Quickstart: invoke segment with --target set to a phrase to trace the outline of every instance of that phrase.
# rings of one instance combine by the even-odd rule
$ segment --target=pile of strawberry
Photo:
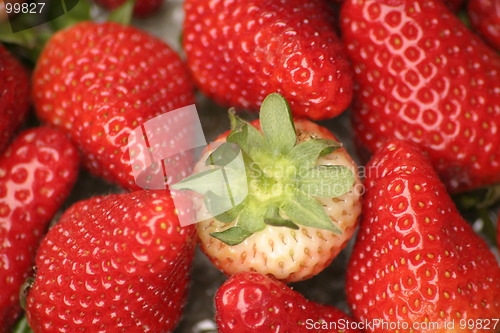
[[[55,25],[60,29],[47,39],[31,70],[18,56],[37,53],[30,43],[44,38],[4,34],[6,22],[0,23],[0,50],[0,332],[73,332],[173,332],[180,322],[190,288],[193,260],[198,247],[227,278],[213,299],[217,332],[469,333],[500,332],[500,268],[494,243],[500,243],[500,227],[496,227],[496,241],[479,234],[478,224],[491,236],[491,217],[499,213],[494,194],[478,204],[479,193],[498,194],[500,168],[500,0],[447,1],[437,0],[185,0],[181,56],[159,38],[116,17],[156,15],[161,2],[148,0],[126,1],[97,1],[106,8],[118,8],[106,22],[81,21],[81,13]],[[151,165],[166,183],[146,190],[136,182],[138,154],[145,160],[165,148],[172,150],[194,139],[186,128],[191,125],[189,117],[177,116],[159,135],[165,145],[138,152],[130,149],[130,134],[137,128],[147,131],[147,122],[177,109],[198,103],[202,95],[229,109],[230,128],[197,158],[185,151],[168,162]],[[308,299],[288,285],[322,274],[356,234],[346,270],[344,289],[350,313]],[[117,185],[120,193],[100,195],[85,193],[86,200],[72,200],[82,196],[73,189],[81,173],[91,173],[110,189]],[[357,150],[349,152],[332,132],[314,121],[337,121],[350,118]],[[473,224],[464,218],[455,203],[476,202],[481,218]],[[245,121],[239,111],[257,111],[260,119]],[[457,12],[470,17],[470,29],[457,16]],[[184,226],[186,219],[201,222]]]

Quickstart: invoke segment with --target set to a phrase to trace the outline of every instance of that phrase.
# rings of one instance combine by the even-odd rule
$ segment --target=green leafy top
[[[263,102],[260,112],[260,121],[262,132],[237,116],[234,110],[229,111],[232,129],[225,142],[211,153],[205,163],[212,168],[191,176],[172,186],[175,190],[192,190],[205,195],[205,203],[208,211],[220,221],[234,224],[222,232],[216,232],[211,235],[229,245],[237,245],[253,234],[263,230],[268,226],[298,229],[299,225],[327,230],[337,233],[342,232],[330,219],[316,197],[331,198],[341,196],[351,189],[355,181],[354,174],[348,167],[335,165],[317,165],[318,158],[341,147],[337,141],[312,138],[297,144],[297,136],[289,105],[281,95],[275,93],[268,96]],[[224,206],[223,199],[241,197],[241,193],[247,193],[240,202],[231,199],[231,205]],[[234,162],[240,154],[244,163],[238,164]],[[235,165],[239,165],[242,172],[235,172]]]

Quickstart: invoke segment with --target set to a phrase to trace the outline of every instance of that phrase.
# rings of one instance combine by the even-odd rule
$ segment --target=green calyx
[[[206,162],[210,169],[193,175],[174,185],[173,190],[191,190],[205,195],[205,204],[209,213],[223,223],[235,223],[223,232],[216,232],[211,235],[229,245],[237,245],[253,234],[263,230],[269,226],[295,229],[304,226],[327,230],[340,234],[341,230],[331,221],[317,197],[332,198],[343,195],[351,189],[355,181],[354,174],[348,167],[335,165],[317,165],[318,158],[342,147],[338,142],[331,140],[311,138],[297,144],[297,135],[288,103],[281,95],[274,93],[265,98],[260,111],[260,121],[262,132],[236,115],[233,109],[229,111],[232,129],[225,142],[211,153]],[[244,198],[241,200],[228,200],[228,198]],[[242,162],[238,164],[238,155]]]

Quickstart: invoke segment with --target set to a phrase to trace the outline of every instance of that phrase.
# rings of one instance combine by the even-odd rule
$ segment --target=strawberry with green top
[[[174,189],[194,190],[204,195],[204,203],[198,207],[198,216],[205,220],[197,224],[202,250],[220,270],[229,275],[242,271],[255,271],[288,282],[307,279],[321,272],[343,248],[354,232],[360,212],[360,185],[355,164],[347,152],[329,131],[307,120],[292,118],[289,105],[280,94],[271,94],[264,100],[260,112],[260,120],[250,124],[231,113],[232,130],[217,139],[222,145],[213,152],[206,152],[195,168],[196,174],[174,185]],[[234,156],[242,152],[242,172],[227,173],[235,176],[227,183],[217,181],[223,167],[231,168],[227,161],[235,161]],[[220,199],[228,186],[234,197],[246,192],[243,202],[238,202],[226,212],[220,214]],[[229,147],[236,146],[236,152]]]
[[[180,227],[178,214],[190,214],[189,208],[177,199],[175,208],[167,190],[153,191],[144,190],[135,192],[98,197],[78,202],[66,211],[58,223],[49,232],[41,243],[36,259],[36,276],[33,286],[28,292],[26,309],[30,327],[37,333],[65,332],[171,332],[179,322],[188,290],[189,274],[196,244],[196,235],[194,226]]]
[[[256,273],[242,272],[231,276],[219,289],[215,297],[216,319],[219,333],[251,333],[255,332],[264,333],[279,333],[292,332],[297,333],[318,332],[341,333],[360,333],[357,329],[352,328],[357,323],[337,308],[312,302],[283,283],[267,276]]]
[[[39,242],[45,233],[49,223],[69,194],[77,178],[79,166],[79,158],[77,149],[63,133],[52,128],[40,127],[22,132],[0,157],[0,303],[0,332],[7,332],[21,312],[21,307],[19,301],[19,291],[22,284],[31,273],[35,255]]]
[[[496,259],[486,244],[460,215],[429,161],[415,144],[402,141],[393,141],[381,147],[367,166],[366,191],[363,207],[363,217],[348,268],[346,282],[348,300],[355,318],[361,321],[381,320],[406,324],[408,328],[399,330],[377,327],[367,332],[380,333],[465,333],[496,332],[500,331],[500,323],[494,321],[500,318],[500,268]],[[428,330],[413,327],[422,323],[434,323],[440,325]],[[455,323],[453,328],[444,325],[451,322]]]

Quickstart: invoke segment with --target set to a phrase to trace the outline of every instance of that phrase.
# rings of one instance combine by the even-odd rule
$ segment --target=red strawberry
[[[357,327],[357,323],[337,308],[312,302],[283,283],[261,274],[245,272],[231,276],[218,290],[215,299],[216,311],[216,319],[219,333],[250,333],[257,332],[262,333],[309,332],[354,333],[361,331],[349,327],[348,324]]]
[[[492,0],[471,0],[468,4],[468,13],[473,27],[494,47],[500,51],[500,1]]]
[[[77,150],[65,135],[60,132],[50,128],[41,127],[23,132],[0,157],[0,277],[0,332],[7,332],[16,319],[21,309],[19,303],[19,289],[31,272],[37,246],[53,216],[67,197],[77,177],[79,160]]]
[[[145,18],[154,14],[159,10],[164,0],[137,0],[134,5],[133,14],[137,17]],[[107,9],[112,10],[116,9],[122,5],[127,1],[125,0],[95,0],[95,2]]]
[[[0,152],[3,151],[8,144],[11,137],[25,119],[29,108],[29,77],[27,71],[0,43]]]
[[[137,189],[133,176],[127,145],[128,137],[131,131],[148,120],[166,112],[194,103],[191,83],[184,65],[177,54],[160,40],[131,26],[124,26],[114,23],[102,23],[82,22],[58,33],[51,38],[41,55],[34,73],[34,100],[38,116],[45,122],[64,128],[78,145],[83,154],[85,166],[95,174],[99,175],[128,189]],[[172,129],[166,136],[173,146],[180,144],[176,141],[190,140],[182,137],[182,131]],[[182,120],[180,118],[178,128],[182,128]],[[181,159],[179,168],[183,167]]]
[[[341,12],[344,40],[355,67],[355,75],[358,85],[353,109],[355,118],[354,125],[358,139],[372,152],[392,138],[407,139],[417,143],[427,152],[433,165],[449,189],[456,192],[474,188],[500,181],[500,74],[500,58],[460,22],[439,0],[350,0],[345,2]]]
[[[349,264],[347,278],[347,294],[354,316],[361,321],[377,320],[401,324],[400,330],[376,327],[366,331],[381,333],[417,333],[426,332],[441,333],[496,332],[500,327],[492,320],[500,318],[500,268],[493,254],[486,244],[460,215],[426,157],[414,144],[401,141],[392,141],[381,148],[367,166],[366,191],[361,226]],[[423,323],[436,324],[427,330],[418,327]],[[454,327],[445,326],[445,323],[454,323]]]
[[[275,92],[282,94],[290,103],[295,115],[318,120],[336,116],[346,109],[351,100],[352,90],[351,72],[343,48],[334,31],[333,16],[326,2],[319,0],[302,1],[298,0],[287,1],[285,6],[281,0],[267,0],[231,1],[187,0],[185,6],[186,18],[184,24],[184,46],[189,66],[199,88],[207,95],[219,103],[224,105],[256,110],[268,94]]]
[[[94,198],[79,202],[66,211],[58,224],[51,229],[40,245],[36,263],[37,273],[35,282],[27,295],[27,314],[30,325],[36,333],[51,332],[171,332],[178,323],[187,293],[191,263],[196,242],[194,226],[180,227],[176,210],[168,191],[140,191]],[[189,214],[188,210],[177,207],[183,214]]]
[[[224,147],[236,144],[242,152],[241,164],[234,163],[242,168],[234,171],[231,165],[226,166],[228,183],[218,181],[219,166],[224,164],[216,161],[218,156],[223,156],[222,148],[204,154],[194,170],[199,172],[172,187],[176,189],[190,189],[202,194],[205,201],[199,205],[197,226],[201,249],[220,270],[229,275],[242,271],[251,271],[269,275],[287,282],[307,279],[322,271],[344,247],[354,232],[360,212],[360,182],[355,164],[347,152],[329,131],[307,120],[292,120],[288,105],[281,95],[272,94],[263,102],[260,114],[260,122],[248,123],[231,114],[233,130],[216,139]],[[221,204],[227,186],[231,187],[233,207],[214,212]],[[238,200],[239,193],[245,193]]]

